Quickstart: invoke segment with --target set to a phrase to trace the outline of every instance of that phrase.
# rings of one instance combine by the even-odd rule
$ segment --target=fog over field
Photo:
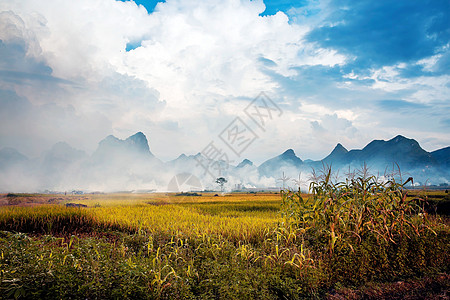
[[[112,191],[165,191],[176,174],[193,174],[204,189],[218,189],[215,179],[222,176],[227,179],[226,189],[245,188],[281,188],[284,171],[286,187],[297,188],[299,182],[306,188],[312,170],[329,164],[342,175],[350,168],[356,169],[367,163],[373,173],[381,176],[397,162],[404,177],[413,176],[417,185],[449,183],[450,107],[450,3],[444,0],[424,1],[307,1],[191,0],[144,1],[87,0],[71,1],[0,0],[0,192],[57,190]],[[184,182],[183,188],[198,188]]]
[[[415,140],[399,136],[387,141],[373,141],[362,149],[348,151],[339,143],[327,157],[317,161],[301,160],[291,148],[257,166],[247,158],[238,164],[224,160],[225,156],[212,156],[213,150],[208,149],[194,155],[182,154],[174,160],[163,162],[151,152],[147,138],[141,131],[123,140],[119,139],[111,135],[100,141],[96,150],[90,155],[65,143],[58,143],[38,158],[30,159],[10,147],[0,150],[1,192],[20,191],[24,192],[51,191],[115,192],[119,191],[136,192],[166,191],[177,192],[185,191],[218,190],[217,178],[222,177],[226,178],[225,191],[237,190],[250,191],[257,189],[268,189],[277,190],[283,188],[307,190],[315,171],[318,176],[324,168],[331,167],[337,180],[344,180],[353,171],[357,176],[365,167],[382,182],[393,177],[400,182],[410,177],[415,178],[415,185],[448,184],[450,176],[450,147],[430,153],[422,149]]]

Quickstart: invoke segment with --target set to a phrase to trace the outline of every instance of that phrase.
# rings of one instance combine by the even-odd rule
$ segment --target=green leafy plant
[[[306,232],[313,232],[328,239],[327,249],[331,255],[337,247],[347,246],[351,249],[368,237],[374,236],[378,240],[382,239],[386,242],[396,243],[396,238],[400,236],[410,237],[415,234],[419,236],[426,230],[432,230],[427,224],[427,215],[416,201],[407,198],[407,192],[404,187],[412,178],[401,184],[394,179],[382,181],[377,177],[369,175],[364,170],[361,176],[355,177],[348,177],[342,181],[334,182],[331,168],[325,168],[319,176],[310,185],[311,197],[305,199],[300,192],[282,191],[282,209],[286,224],[299,228]]]

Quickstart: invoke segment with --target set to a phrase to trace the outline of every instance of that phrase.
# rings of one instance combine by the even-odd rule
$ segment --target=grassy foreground
[[[450,232],[447,219],[436,215],[429,215],[421,209],[420,201],[406,195],[400,184],[378,184],[373,179],[365,178],[335,184],[324,174],[312,188],[312,196],[289,191],[278,194],[233,194],[217,197],[206,194],[200,197],[180,197],[162,194],[142,195],[99,195],[60,197],[56,204],[42,204],[35,206],[12,205],[0,207],[0,298],[47,299],[245,299],[354,298],[418,298],[425,297],[444,298],[449,296]],[[65,201],[86,204],[89,208],[65,208]],[[44,195],[27,195],[28,203],[38,202]]]

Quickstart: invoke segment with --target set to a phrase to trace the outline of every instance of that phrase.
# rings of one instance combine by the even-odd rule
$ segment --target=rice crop
[[[423,209],[422,196],[410,196],[403,183],[378,181],[375,177],[352,177],[340,182],[333,182],[330,170],[322,173],[311,185],[309,194],[292,191],[252,194],[239,193],[217,196],[206,193],[201,196],[177,196],[173,194],[109,194],[72,196],[56,204],[27,207],[13,205],[0,207],[0,293],[3,298],[52,299],[70,298],[79,299],[117,298],[128,299],[243,299],[290,299],[331,297],[335,295],[364,294],[363,289],[368,285],[389,290],[392,282],[406,281],[412,287],[401,295],[413,293],[417,278],[433,282],[433,288],[421,292],[432,296],[447,295],[448,285],[450,230],[445,216],[431,215]],[[86,208],[64,207],[67,202],[85,204]]]

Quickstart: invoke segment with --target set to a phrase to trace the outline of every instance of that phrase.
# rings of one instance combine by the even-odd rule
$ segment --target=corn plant
[[[412,234],[420,235],[422,231],[427,229],[426,218],[418,218],[417,214],[426,215],[421,207],[415,202],[407,199],[407,193],[404,187],[412,178],[403,183],[398,182],[393,178],[387,181],[381,181],[369,174],[365,168],[358,176],[347,177],[344,181],[333,180],[333,174],[330,168],[325,168],[319,176],[315,175],[316,180],[311,182],[310,187],[311,197],[306,199],[298,192],[282,191],[282,210],[286,228],[294,226],[309,233],[314,232],[319,235],[327,238],[327,249],[331,255],[337,246],[347,246],[351,249],[364,239],[370,236],[375,236],[377,240],[381,239],[387,242],[395,243],[398,237],[404,236],[409,238]]]

